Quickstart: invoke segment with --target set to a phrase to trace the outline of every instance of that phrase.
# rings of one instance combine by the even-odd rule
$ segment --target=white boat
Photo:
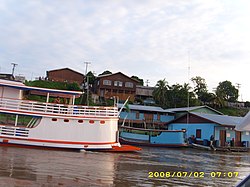
[[[5,80],[0,80],[0,145],[9,146],[48,148],[61,148],[66,149],[112,151],[134,151],[140,150],[135,147],[122,147],[119,142],[118,123],[118,116],[119,112],[117,107],[99,107],[74,105],[75,98],[79,97],[83,93],[78,91],[71,91],[50,89],[26,86],[22,83]],[[31,101],[23,99],[24,93],[27,91],[41,93],[47,96],[46,102]],[[68,98],[71,104],[61,104],[49,103],[49,97],[58,96]]]

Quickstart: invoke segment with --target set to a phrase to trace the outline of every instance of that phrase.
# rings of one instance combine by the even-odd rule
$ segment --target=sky
[[[16,63],[15,75],[23,75],[29,80],[41,76],[46,76],[46,71],[61,68],[67,67],[85,74],[86,68],[84,62],[92,62],[87,66],[87,71],[92,71],[97,75],[106,70],[116,73],[121,72],[129,76],[135,75],[144,80],[149,82],[148,86],[155,86],[158,80],[165,79],[169,85],[189,83],[194,86],[190,79],[196,76],[204,78],[211,93],[221,82],[228,80],[235,86],[240,83],[239,101],[250,101],[250,85],[248,75],[250,68],[250,0],[244,0],[132,0],[35,0],[0,0],[0,73],[12,73],[12,63]]]

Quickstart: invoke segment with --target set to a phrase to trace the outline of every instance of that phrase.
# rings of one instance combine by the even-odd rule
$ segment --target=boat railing
[[[21,112],[32,112],[42,114],[50,114],[68,116],[89,116],[110,117],[117,117],[118,115],[118,109],[115,107],[98,107],[92,106],[70,105],[61,104],[49,103],[45,103],[36,101],[24,100],[15,99],[9,98],[0,98],[0,107],[2,110],[6,110],[11,111],[16,113]]]

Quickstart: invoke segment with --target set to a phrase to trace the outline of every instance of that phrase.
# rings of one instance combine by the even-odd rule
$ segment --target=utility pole
[[[14,76],[15,67],[19,64],[13,63],[10,64],[13,66],[12,69],[12,76]]]
[[[87,74],[88,65],[92,63],[90,62],[84,62],[85,66],[86,64],[85,71],[85,77]]]
[[[87,97],[86,98],[87,102],[87,106],[89,106],[89,76],[88,78],[87,73],[88,65],[92,63],[90,62],[84,62],[84,64],[86,64],[85,72],[84,85],[84,89],[88,90],[87,91]],[[86,84],[87,81],[87,86]]]
[[[146,81],[146,85],[148,88],[148,83],[150,83],[148,79]]]

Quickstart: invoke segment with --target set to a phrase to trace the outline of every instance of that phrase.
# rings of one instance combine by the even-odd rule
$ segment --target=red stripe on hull
[[[26,138],[28,139],[17,138],[2,136],[0,136],[0,138],[2,138],[6,140],[16,140],[27,141],[34,142],[49,143],[65,144],[70,144],[83,145],[87,145],[85,144],[92,145],[99,145],[114,144],[118,142],[98,142],[100,143],[94,142],[75,142],[67,141],[51,140],[46,140],[36,139]]]
[[[76,151],[81,149],[72,148],[68,148],[54,147],[39,146],[35,145],[24,145],[18,144],[8,143],[4,143],[0,142],[0,146],[7,147],[25,148],[34,149],[49,150],[59,150],[72,151]]]

